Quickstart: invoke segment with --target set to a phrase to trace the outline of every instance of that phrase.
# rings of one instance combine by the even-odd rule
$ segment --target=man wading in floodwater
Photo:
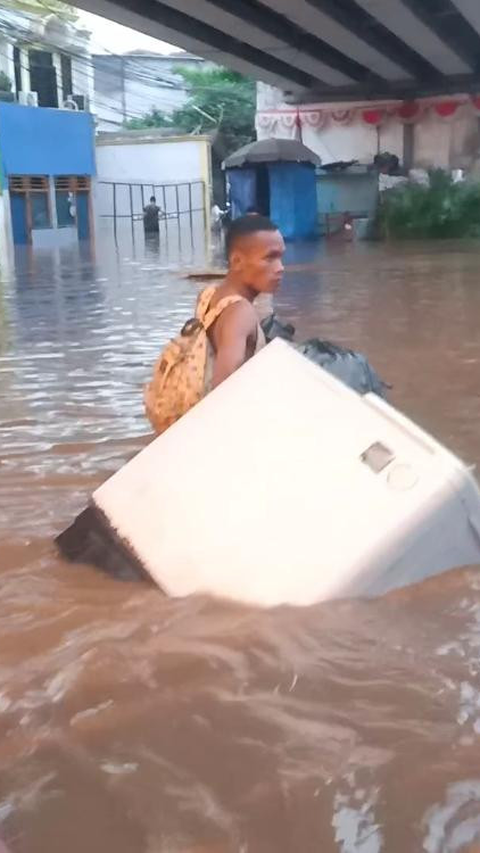
[[[155,195],[150,198],[149,204],[145,206],[143,213],[144,230],[146,234],[159,234],[159,217],[162,212],[160,207],[156,203]]]
[[[180,336],[168,345],[157,362],[152,381],[145,389],[146,414],[157,433],[161,433],[211,390],[222,382],[264,346],[265,338],[253,303],[259,295],[275,293],[280,284],[284,269],[282,260],[285,249],[283,238],[275,225],[266,217],[258,215],[241,217],[232,223],[226,235],[226,247],[228,271],[224,281],[217,287],[209,287],[200,294],[195,315],[184,327]]]
[[[230,297],[237,297],[237,301],[225,306],[208,330],[208,336],[212,345],[210,364],[207,358],[205,392],[209,391],[225,379],[266,344],[253,303],[260,294],[274,294],[280,284],[284,269],[282,260],[285,249],[283,238],[275,225],[266,217],[249,215],[233,221],[226,237],[226,247],[228,266],[228,273],[222,284],[214,289],[208,288],[200,298],[211,292],[204,314],[219,306]]]

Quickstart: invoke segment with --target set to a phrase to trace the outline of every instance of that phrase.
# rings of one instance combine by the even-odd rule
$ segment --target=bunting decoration
[[[422,117],[424,110],[422,104],[419,102],[412,101],[408,102],[405,102],[393,110],[393,115],[397,117],[403,124],[412,124],[417,122]]]
[[[303,111],[299,110],[298,113],[301,124],[305,126],[309,126],[317,129],[323,126],[328,116],[328,111],[320,110],[307,111]]]
[[[387,117],[387,113],[385,109],[368,109],[361,112],[361,117],[364,123],[369,126],[378,127],[385,122]]]
[[[259,112],[256,117],[256,121],[257,127],[267,130],[273,130],[280,118],[274,115],[265,113]]]
[[[419,122],[428,112],[445,121],[453,121],[462,107],[470,108],[480,115],[480,94],[468,97],[461,97],[442,100],[430,100],[406,101],[401,103],[383,104],[376,106],[354,106],[329,108],[324,106],[303,106],[267,110],[257,113],[257,126],[264,130],[272,131],[276,128],[291,130],[304,127],[320,130],[329,123],[347,126],[356,119],[371,127],[379,127],[389,120],[397,120],[405,124],[413,124]]]
[[[460,105],[460,101],[450,100],[445,101],[437,102],[433,104],[433,110],[437,116],[445,120],[453,119]]]
[[[335,124],[341,125],[345,126],[350,124],[355,116],[355,108],[348,108],[346,109],[335,109],[330,112],[330,117]]]

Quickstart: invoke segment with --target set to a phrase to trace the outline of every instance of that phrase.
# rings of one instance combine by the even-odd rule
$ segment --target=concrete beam
[[[154,0],[83,0],[78,0],[77,6],[151,36],[170,43],[210,60],[292,92],[308,88],[316,84],[317,79],[282,61],[244,43],[234,37],[206,25],[176,10]]]
[[[428,20],[424,20],[419,15],[420,3],[416,0],[411,3],[404,0],[355,0],[360,7],[378,20],[412,49],[422,56],[439,71],[446,76],[466,74],[472,70],[471,66],[458,56],[457,52],[441,39],[431,27],[431,20],[432,16],[428,13]]]

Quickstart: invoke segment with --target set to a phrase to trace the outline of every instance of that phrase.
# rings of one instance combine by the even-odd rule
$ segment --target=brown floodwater
[[[480,575],[475,568],[458,570],[378,600],[347,600],[304,609],[285,608],[264,612],[202,598],[167,600],[156,590],[139,584],[117,582],[87,567],[66,565],[56,556],[51,539],[83,508],[91,490],[146,443],[148,433],[139,392],[160,346],[191,312],[197,289],[153,250],[117,251],[106,241],[98,241],[96,257],[86,249],[18,255],[15,269],[0,276],[0,835],[14,853],[354,853],[454,853],[476,849],[480,839]],[[448,244],[303,247],[288,250],[296,270],[287,275],[277,302],[282,316],[296,323],[300,337],[317,335],[363,350],[392,388],[392,401],[471,463],[480,462],[480,291],[478,246]]]

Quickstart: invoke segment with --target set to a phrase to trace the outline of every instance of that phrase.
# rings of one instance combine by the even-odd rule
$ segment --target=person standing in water
[[[162,213],[161,208],[157,205],[155,196],[151,196],[150,199],[149,204],[145,206],[143,213],[144,230],[146,234],[159,234],[159,217]]]
[[[226,248],[228,271],[224,280],[217,288],[209,288],[200,295],[199,302],[203,316],[216,309],[220,309],[219,315],[207,331],[210,345],[206,368],[205,387],[206,393],[219,384],[266,344],[254,303],[260,295],[273,295],[279,287],[284,272],[283,259],[285,248],[284,240],[277,227],[269,218],[259,215],[247,215],[232,222],[226,236]]]
[[[255,301],[255,307],[258,317],[261,322],[274,313],[273,293],[264,292],[264,293],[259,294]],[[261,216],[261,215],[255,206],[249,206],[245,212],[245,216]]]
[[[155,364],[152,380],[143,390],[147,417],[159,435],[260,350],[266,343],[254,303],[259,295],[272,294],[278,289],[283,275],[284,239],[273,222],[267,218],[259,215],[242,217],[233,221],[226,234],[227,274],[221,285],[206,288],[199,296],[194,317],[186,323],[181,332],[164,350]]]

